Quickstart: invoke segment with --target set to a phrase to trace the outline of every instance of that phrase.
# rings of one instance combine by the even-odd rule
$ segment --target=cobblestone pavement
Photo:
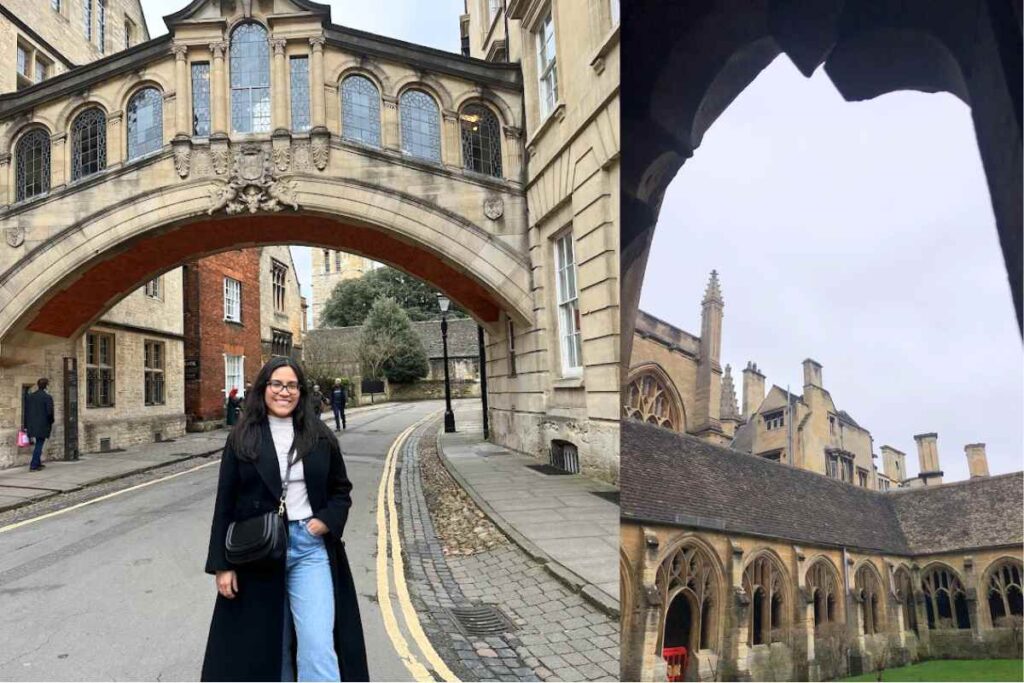
[[[482,544],[468,555],[448,552],[439,532],[427,506],[421,468],[432,468],[436,453],[437,421],[420,427],[402,448],[399,481],[402,531],[408,579],[414,605],[431,642],[455,673],[465,680],[552,681],[618,680],[619,673],[619,628],[617,620],[600,611],[563,585],[512,542]],[[452,610],[490,606],[498,609],[497,626],[486,634],[475,633],[458,620]],[[438,486],[436,475],[430,475],[432,487]],[[460,542],[458,552],[466,553],[466,544]],[[438,492],[430,490],[432,500]]]

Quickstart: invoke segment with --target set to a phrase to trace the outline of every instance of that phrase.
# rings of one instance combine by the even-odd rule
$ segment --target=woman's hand
[[[325,523],[316,518],[311,518],[306,525],[307,530],[312,534],[316,536],[322,536],[329,533],[329,529]]]
[[[238,593],[237,573],[233,570],[222,570],[216,572],[216,583],[219,594],[229,599],[234,599]]]

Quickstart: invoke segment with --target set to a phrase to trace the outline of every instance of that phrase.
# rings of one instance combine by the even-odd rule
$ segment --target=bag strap
[[[282,492],[277,513],[279,517],[283,517],[285,513],[285,504],[288,487],[290,479],[290,471],[294,462],[297,462],[298,458],[293,461],[292,456],[296,449],[294,441],[288,451],[286,472],[282,486]]]

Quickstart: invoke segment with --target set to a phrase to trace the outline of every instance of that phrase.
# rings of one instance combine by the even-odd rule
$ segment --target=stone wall
[[[260,363],[265,363],[270,357],[273,338],[273,328],[292,334],[293,358],[301,358],[303,332],[301,294],[297,271],[292,258],[290,248],[286,245],[273,245],[260,248],[259,296],[260,300],[260,331],[263,352]],[[272,264],[275,260],[287,267],[284,310],[277,310],[274,301]]]

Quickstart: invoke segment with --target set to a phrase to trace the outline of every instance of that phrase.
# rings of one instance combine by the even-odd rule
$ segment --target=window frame
[[[86,408],[110,408],[116,406],[116,337],[113,333],[90,331],[85,334],[85,368],[86,380],[85,384],[86,396]],[[102,343],[105,339],[108,344],[108,363],[103,362]],[[102,386],[106,383],[106,403],[103,399]]]
[[[286,311],[287,282],[288,266],[276,259],[271,259],[271,267],[272,295],[275,312],[282,313]]]
[[[163,300],[162,283],[162,276],[158,276],[146,282],[143,289],[144,294],[147,298],[157,300]]]
[[[166,405],[166,343],[158,340],[144,339],[144,357],[143,361],[144,381],[144,405],[149,406]]]
[[[97,105],[92,105],[84,108],[74,118],[71,125],[71,177],[72,183],[101,172],[107,168],[107,134],[108,118],[105,111]],[[80,136],[85,133],[87,124],[79,125],[88,115],[98,119],[93,123],[98,123],[96,134],[95,169],[87,171],[84,163],[80,158],[87,152],[84,148],[85,142],[80,142]]]
[[[132,161],[160,151],[164,146],[163,123],[163,94],[157,86],[147,85],[136,90],[131,96],[125,109],[125,147],[126,161]],[[150,137],[141,142],[133,142],[133,132],[138,132],[137,121],[138,101],[143,98],[149,100],[143,105],[155,107],[152,119],[152,124],[147,130],[155,133],[157,137]],[[133,126],[133,114],[137,119]],[[146,147],[156,143],[151,149]],[[142,149],[132,149],[136,147],[142,147]]]
[[[232,29],[228,46],[228,79],[229,101],[228,111],[232,133],[241,134],[261,134],[270,132],[272,126],[271,67],[270,33],[267,27],[256,21],[246,21],[237,25]],[[236,58],[240,61],[244,58],[259,58],[259,55],[248,56],[241,54],[242,47],[236,53],[236,46],[261,42],[266,66],[261,74],[254,69],[248,72],[261,78],[265,85],[248,83],[241,84],[242,74],[247,73],[236,65]],[[250,27],[258,28],[263,37],[262,41],[239,41],[237,37],[240,31],[247,31]],[[236,111],[236,104],[240,104],[243,93],[247,100],[246,116],[247,122],[245,130],[236,126],[241,120],[240,111]],[[265,105],[266,110],[256,117],[256,104]],[[254,103],[253,94],[262,90],[265,94]],[[240,81],[236,85],[236,75]]]
[[[462,161],[463,168],[468,171],[503,180],[503,154],[501,118],[488,106],[482,102],[476,101],[468,103],[461,108],[458,115]],[[468,118],[473,110],[479,110],[480,119],[474,122]],[[475,129],[467,130],[473,123],[477,123]]]
[[[559,100],[558,83],[557,42],[554,19],[552,8],[548,7],[544,17],[539,21],[535,30],[536,65],[538,88],[538,101],[541,121],[547,119],[557,107]],[[550,61],[545,49],[550,43],[551,49]]]
[[[571,227],[553,237],[554,283],[556,298],[556,312],[559,337],[560,368],[562,377],[581,377],[583,368],[582,347],[582,318],[579,308],[578,268],[576,262],[576,245]],[[571,249],[571,259],[562,259],[563,247],[566,243]],[[565,276],[565,296],[563,296],[563,273],[569,274],[571,268],[571,277]],[[572,322],[574,329],[569,332],[565,331],[567,322]],[[568,296],[570,278],[574,296]],[[572,364],[572,354],[575,353],[577,364]]]
[[[50,189],[52,169],[52,139],[48,130],[39,126],[32,126],[20,135],[14,147],[15,187],[15,203],[46,195]],[[26,151],[23,146],[30,144],[24,141],[31,138],[41,137],[39,168],[39,190],[30,194],[22,189],[26,170],[22,167],[28,162],[24,155]]]
[[[223,291],[224,315],[224,321],[240,324],[242,323],[242,282],[229,276],[224,276]]]
[[[192,117],[192,135],[199,137],[209,137],[212,130],[211,78],[211,68],[209,60],[190,62],[191,111]],[[198,114],[201,110],[205,117],[201,121]],[[203,104],[203,109],[197,109],[197,104]],[[197,83],[204,84],[201,88],[197,88]],[[205,125],[204,129],[200,130],[200,125]],[[197,70],[199,76],[197,80]]]
[[[101,54],[105,54],[106,50],[107,7],[107,0],[96,0],[97,36],[97,48]]]
[[[515,342],[515,335],[514,322],[509,316],[506,320],[507,351],[508,363],[508,377],[517,377],[517,368]]]
[[[311,98],[311,76],[309,55],[303,54],[289,56],[288,61],[289,83],[289,108],[291,128],[294,132],[308,132],[311,128],[311,115],[312,111]],[[296,64],[305,63],[304,72],[304,82],[298,84],[297,80],[303,75],[296,72]],[[302,99],[304,95],[304,111]]]
[[[379,85],[372,79],[361,73],[351,73],[343,77],[339,86],[339,95],[341,111],[341,137],[345,140],[378,148],[382,146],[381,135],[381,91]],[[349,91],[348,96],[358,95],[367,97],[366,103],[360,101],[346,102],[346,87]],[[364,81],[374,92],[355,92],[356,84]],[[369,126],[368,129],[358,125],[362,108],[366,108],[365,120]]]
[[[231,388],[237,388],[240,396],[244,396],[245,373],[244,369],[245,361],[245,355],[236,355],[224,353],[224,394],[225,398],[229,395]],[[238,375],[235,375],[230,373],[232,363],[237,360]],[[230,384],[229,379],[237,376],[238,380],[237,384]]]
[[[401,141],[400,145],[402,155],[430,163],[441,164],[443,159],[443,151],[442,126],[440,106],[436,98],[426,90],[419,87],[412,87],[403,91],[399,97],[399,125]],[[433,128],[433,137],[427,141],[429,145],[423,140],[431,133],[427,130],[428,126]],[[429,147],[429,154],[421,153]],[[429,108],[420,104],[429,103]],[[414,118],[416,114],[422,115]]]

